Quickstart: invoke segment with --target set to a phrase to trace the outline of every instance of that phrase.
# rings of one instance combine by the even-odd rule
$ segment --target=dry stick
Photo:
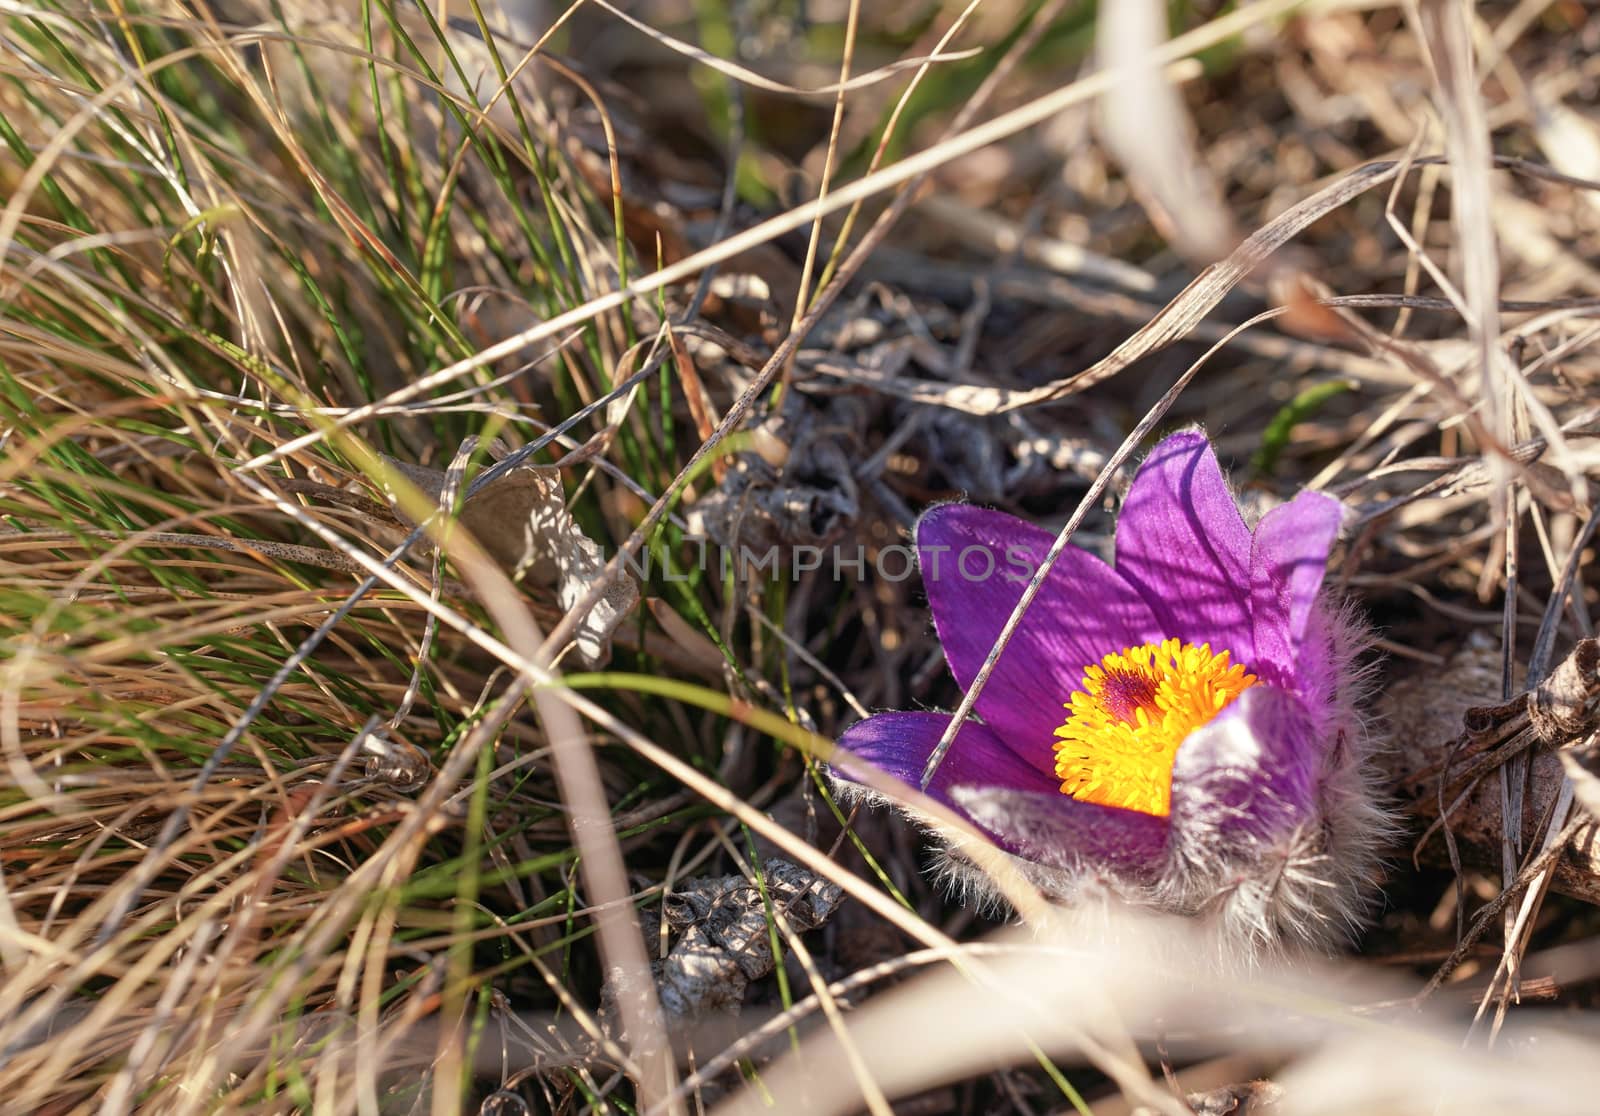
[[[1542,850],[1517,874],[1512,883],[1478,912],[1471,928],[1462,935],[1459,943],[1414,998],[1419,1003],[1433,994],[1459,965],[1492,924],[1494,916],[1507,908],[1513,898],[1548,871],[1567,842],[1572,840],[1584,829],[1594,824],[1588,819],[1580,819],[1568,823],[1560,833],[1561,841],[1557,846]]]
[[[1517,543],[1520,525],[1517,509],[1518,487],[1514,476],[1506,477],[1505,460],[1497,458],[1495,472],[1501,479],[1498,493],[1502,509],[1504,558],[1503,563],[1504,589],[1501,650],[1502,658],[1501,701],[1508,701],[1512,697],[1516,646],[1517,592],[1519,581],[1519,551]],[[1497,779],[1503,825],[1501,835],[1502,878],[1515,879],[1522,849],[1523,806],[1528,774],[1528,757],[1526,751],[1518,751],[1497,769]],[[1518,978],[1520,959],[1514,955],[1513,935],[1515,916],[1508,911],[1504,920],[1505,961],[1509,963],[1508,978],[1513,988]],[[1514,400],[1506,400],[1505,405],[1514,408]]]
[[[1475,1030],[1490,1002],[1499,994],[1499,1002],[1490,1037],[1491,1044],[1498,1035],[1510,998],[1515,994],[1522,956],[1533,928],[1532,921],[1549,887],[1554,859],[1565,847],[1565,842],[1570,839],[1568,817],[1575,795],[1572,779],[1564,775],[1563,784],[1541,824],[1545,827],[1544,839],[1539,852],[1543,865],[1530,883],[1514,918],[1508,918],[1505,925],[1505,941],[1500,961],[1476,1010],[1468,1036]],[[1588,819],[1580,819],[1569,825],[1581,825]],[[1596,735],[1590,734],[1589,743],[1593,743]],[[1499,989],[1503,977],[1505,981],[1504,990]]]
[[[1337,296],[1333,299],[1318,299],[1320,303],[1347,308],[1402,308],[1408,310],[1459,311],[1457,305],[1449,299],[1425,295],[1357,294]],[[1496,306],[1503,313],[1533,313],[1554,310],[1592,310],[1600,308],[1600,296],[1574,296],[1566,298],[1535,301],[1499,299]],[[1553,359],[1557,360],[1592,341],[1595,331],[1590,331],[1562,344],[1561,351]],[[1547,351],[1529,368],[1542,368],[1553,362],[1551,353]]]
[[[902,212],[927,174],[953,160],[1047,120],[1065,108],[1107,92],[1113,86],[1111,75],[1097,73],[962,132],[987,99],[988,82],[964,108],[938,144],[837,190],[827,197],[774,217],[722,243],[710,247],[517,334],[336,419],[330,426],[290,440],[237,466],[239,471],[257,470],[323,440],[336,431],[363,420],[374,410],[427,394],[438,387],[545,339],[691,276],[711,264],[724,261],[898,184],[907,183],[897,200],[868,233],[856,253],[881,239],[885,216]],[[1167,65],[1223,41],[1249,27],[1298,5],[1301,0],[1264,0],[1169,41],[1158,53],[1158,61]],[[735,403],[733,414],[744,415],[757,389],[753,387]],[[719,442],[733,426],[725,420],[713,437]],[[668,490],[669,498],[685,480],[682,473]],[[801,326],[808,329],[818,316],[814,311]],[[694,456],[692,465],[706,455],[709,445]],[[823,293],[838,286],[838,277]]]

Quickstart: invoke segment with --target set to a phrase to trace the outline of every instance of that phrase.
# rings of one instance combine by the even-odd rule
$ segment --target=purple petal
[[[1337,536],[1342,513],[1340,502],[1324,494],[1308,491],[1269,512],[1259,524],[1252,540],[1250,588],[1255,657],[1252,664],[1256,671],[1277,684],[1288,685],[1300,666],[1300,650],[1327,567],[1328,555]]]
[[[1104,866],[1143,872],[1153,869],[1161,854],[1167,829],[1164,818],[1077,801],[1060,792],[1058,780],[1022,760],[984,725],[969,721],[961,727],[953,746],[928,789],[929,795],[973,822],[1007,852],[1053,867]],[[861,770],[851,771],[853,760],[864,761],[912,787],[918,786],[924,765],[950,720],[948,713],[896,712],[876,715],[851,727],[839,739],[840,750],[830,765],[836,777],[859,783]]]
[[[849,755],[836,757],[832,764],[837,773],[858,782],[850,773],[850,757],[857,757],[914,788],[920,786],[923,769],[951,719],[949,714],[928,712],[892,712],[875,715],[850,727],[837,742]],[[962,726],[927,790],[930,795],[951,805],[947,790],[955,784],[995,785],[1018,790],[1056,792],[1058,780],[1022,758],[982,724],[969,719]]]
[[[1081,685],[1084,668],[1111,652],[1159,638],[1162,632],[1140,594],[1094,554],[1069,546],[1062,552],[999,659],[974,706],[990,728],[1016,752],[1053,777],[1055,729],[1064,723],[1066,699]],[[916,538],[923,577],[938,635],[957,682],[968,689],[1054,539],[1049,533],[1007,514],[965,505],[947,505],[930,510],[917,524]]]
[[[1190,734],[1180,747],[1173,770],[1171,818],[1175,841],[1198,857],[1215,856],[1231,845],[1268,841],[1286,833],[1309,818],[1314,810],[1317,781],[1325,748],[1318,738],[1315,721],[1295,695],[1276,687],[1259,683],[1246,691],[1210,723]]]
[[[1250,607],[1250,533],[1229,490],[1208,439],[1196,431],[1170,436],[1155,447],[1136,475],[1118,521],[1115,542],[1117,572],[1142,592],[1166,634],[1192,644],[1209,643],[1214,652],[1231,651],[1235,662],[1253,663],[1254,649]]]
[[[951,792],[956,802],[978,826],[995,836],[998,843],[1020,857],[1054,868],[1110,869],[1138,877],[1149,877],[1159,872],[1169,832],[1167,818],[1078,800],[1057,791],[1046,795],[991,786],[957,786]]]

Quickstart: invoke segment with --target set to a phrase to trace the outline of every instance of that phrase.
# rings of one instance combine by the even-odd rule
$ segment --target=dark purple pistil
[[[1158,683],[1157,679],[1142,671],[1113,670],[1106,671],[1099,700],[1101,705],[1122,721],[1129,724],[1136,724],[1136,711],[1140,708],[1154,709]]]

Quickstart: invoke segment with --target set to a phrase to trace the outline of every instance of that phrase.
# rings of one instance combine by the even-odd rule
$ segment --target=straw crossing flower
[[[1371,782],[1367,738],[1357,717],[1359,628],[1323,592],[1324,571],[1340,525],[1341,504],[1324,494],[1306,491],[1247,527],[1205,436],[1189,431],[1161,441],[1137,473],[1116,526],[1114,568],[1081,548],[1064,549],[1003,652],[927,791],[975,824],[1047,893],[1069,901],[1091,887],[1158,909],[1218,920],[1224,932],[1254,948],[1293,942],[1326,948],[1354,928],[1369,905],[1369,883],[1392,825]],[[929,511],[917,525],[916,542],[934,622],[956,681],[968,689],[1053,540],[1049,534],[1007,514],[949,504]],[[874,715],[845,732],[833,772],[846,796],[877,797],[851,776],[859,759],[914,787],[951,717],[925,711]],[[959,841],[947,851],[946,868],[965,886],[982,886],[982,876],[960,855]]]

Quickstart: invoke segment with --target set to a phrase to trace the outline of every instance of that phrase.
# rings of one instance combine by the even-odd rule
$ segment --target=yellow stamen
[[[1068,720],[1057,731],[1055,771],[1062,780],[1061,791],[1080,800],[1162,816],[1169,815],[1172,770],[1178,747],[1191,731],[1209,722],[1257,679],[1241,665],[1230,665],[1230,651],[1213,654],[1208,643],[1195,646],[1169,639],[1107,654],[1098,665],[1087,666],[1081,686],[1067,702]]]

